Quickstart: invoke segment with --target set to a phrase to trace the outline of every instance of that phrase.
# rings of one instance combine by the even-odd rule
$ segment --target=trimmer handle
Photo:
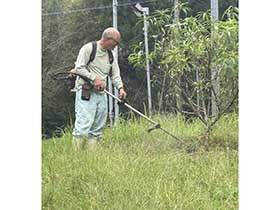
[[[125,98],[121,98],[120,100],[122,101],[118,101],[117,104],[120,105],[124,105],[124,103],[128,103],[127,99]]]

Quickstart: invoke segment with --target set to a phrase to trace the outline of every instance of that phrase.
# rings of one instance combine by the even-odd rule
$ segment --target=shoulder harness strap
[[[97,45],[95,41],[93,41],[92,44],[92,50],[90,56],[90,58],[87,64],[88,65],[90,65],[88,64],[94,60],[94,57],[95,59]]]
[[[109,60],[110,64],[112,64],[114,60],[114,58],[113,54],[111,50],[107,50],[108,52]],[[112,74],[112,65],[109,72],[109,75],[111,78]]]
[[[114,60],[113,54],[111,50],[107,50],[108,52],[109,60],[110,64],[112,64]]]

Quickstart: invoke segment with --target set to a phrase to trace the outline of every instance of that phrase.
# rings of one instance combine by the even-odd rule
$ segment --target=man
[[[92,50],[92,43],[85,44],[80,50],[75,65],[74,71],[80,75],[89,78],[93,87],[89,93],[89,99],[85,101],[82,97],[86,81],[81,78],[77,77],[75,89],[76,90],[75,109],[76,118],[75,121],[75,126],[73,130],[73,142],[76,150],[78,150],[82,147],[85,146],[93,150],[97,142],[102,136],[102,132],[106,122],[107,116],[107,96],[103,91],[106,87],[106,79],[109,74],[111,67],[111,79],[113,84],[119,91],[119,97],[123,98],[127,95],[123,87],[123,83],[120,74],[120,70],[116,59],[112,59],[114,63],[110,64],[108,50],[112,50],[119,42],[121,37],[119,31],[112,27],[105,29],[100,40],[96,42],[96,52],[94,60],[88,64]]]

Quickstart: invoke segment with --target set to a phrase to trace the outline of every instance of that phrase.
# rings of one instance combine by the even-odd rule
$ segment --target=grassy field
[[[74,152],[72,147],[70,131],[66,131],[62,137],[49,140],[43,140],[42,162],[42,209],[47,210],[181,210],[229,210],[238,209],[238,117],[235,113],[225,117],[215,126],[212,136],[212,143],[209,151],[204,151],[202,145],[202,126],[196,121],[186,124],[180,116],[158,117],[153,118],[160,122],[164,128],[175,134],[186,142],[186,145],[172,139],[159,130],[147,133],[149,123],[143,120],[121,121],[117,128],[107,128],[103,139],[94,152],[86,151]]]

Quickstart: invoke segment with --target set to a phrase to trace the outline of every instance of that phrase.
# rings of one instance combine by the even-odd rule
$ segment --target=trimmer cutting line
[[[148,132],[150,132],[156,129],[159,129],[166,133],[166,134],[183,143],[183,144],[187,144],[185,142],[172,134],[165,129],[161,127],[161,125],[145,115],[130,105],[124,100],[122,100],[109,92],[105,89],[103,91],[108,95],[110,96],[116,100],[121,104],[122,104],[145,119],[151,123],[153,124],[148,130]],[[56,80],[73,80],[73,74],[80,77],[85,80],[90,82],[91,80],[87,78],[76,73],[72,73],[70,74],[67,72],[61,72],[52,75],[50,74],[51,77]]]

